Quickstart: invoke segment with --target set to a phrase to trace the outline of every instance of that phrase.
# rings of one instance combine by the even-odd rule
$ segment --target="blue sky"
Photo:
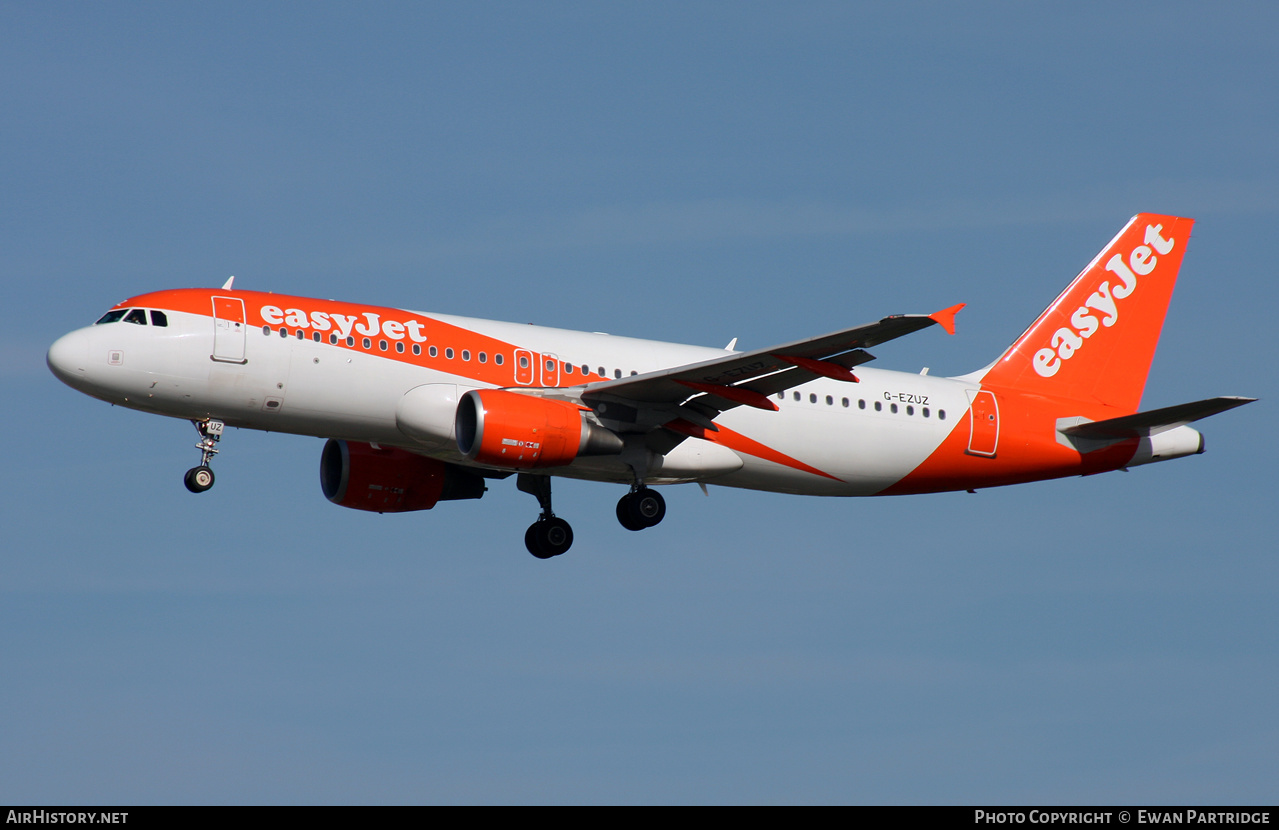
[[[1273,803],[1279,763],[1276,515],[1274,227],[1279,216],[1279,61],[1272,44],[1279,16],[1269,4],[574,4],[7,4],[0,6],[0,264],[10,323],[0,334],[5,471],[0,498],[0,801],[38,803],[522,802]],[[933,329],[876,349],[879,367],[957,375],[984,365],[1015,337],[1134,212],[1185,214],[1198,220],[1144,399],[1147,408],[1231,393],[1263,400],[1206,422],[1207,454],[1121,473],[961,495],[834,501],[681,486],[666,490],[670,513],[660,528],[633,535],[614,522],[614,486],[557,483],[556,508],[577,530],[570,555],[539,563],[520,544],[536,504],[505,481],[483,498],[404,516],[366,515],[327,504],[317,484],[320,439],[231,431],[216,462],[218,487],[196,498],[180,482],[197,457],[190,425],[105,406],[58,384],[42,362],[48,343],[134,293],[237,279],[237,286],[718,346],[760,347],[879,318],[968,302],[953,339]]]

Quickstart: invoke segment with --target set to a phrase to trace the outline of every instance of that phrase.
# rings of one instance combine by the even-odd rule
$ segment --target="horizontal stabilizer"
[[[1098,440],[1109,440],[1152,436],[1234,408],[1252,402],[1257,399],[1242,397],[1218,397],[1095,422],[1086,422],[1059,428],[1059,432],[1068,437]]]

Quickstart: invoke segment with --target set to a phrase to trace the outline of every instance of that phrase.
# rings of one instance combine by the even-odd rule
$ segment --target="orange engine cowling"
[[[322,454],[320,475],[323,493],[331,502],[345,507],[381,513],[432,509],[439,500],[480,499],[485,491],[484,477],[464,468],[395,448],[378,447],[365,443],[328,439]]]
[[[455,432],[459,449],[467,459],[492,466],[517,469],[563,466],[582,455],[608,455],[621,453],[623,441],[614,433],[588,420],[585,409],[572,403],[494,389],[470,390],[459,401],[455,423]]]

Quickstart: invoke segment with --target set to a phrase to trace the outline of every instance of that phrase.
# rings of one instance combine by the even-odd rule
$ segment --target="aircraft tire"
[[[526,547],[533,556],[540,559],[547,559],[563,554],[571,547],[573,540],[573,532],[568,522],[559,518],[551,518],[537,521],[527,529],[525,536]]]
[[[530,554],[539,559],[545,559],[550,557],[543,554],[537,545],[536,536],[536,524],[529,526],[526,531],[524,540],[526,548]]]
[[[663,496],[655,490],[644,488],[633,495],[632,508],[635,517],[643,523],[643,527],[653,527],[660,523],[666,515],[666,504]]]
[[[646,525],[637,519],[632,504],[634,500],[634,493],[628,493],[618,501],[616,509],[616,516],[620,524],[626,529],[632,531],[637,531],[645,529]]]
[[[199,493],[204,492],[211,488],[215,481],[214,473],[210,467],[202,465],[188,470],[184,477],[184,483],[187,489],[193,493]]]

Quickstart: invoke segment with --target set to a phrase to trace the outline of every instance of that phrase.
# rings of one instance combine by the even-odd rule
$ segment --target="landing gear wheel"
[[[530,554],[539,559],[547,559],[551,558],[551,554],[545,553],[538,547],[537,536],[537,523],[529,526],[525,534],[525,545]]]
[[[666,513],[665,499],[657,492],[646,487],[621,497],[617,505],[616,512],[619,523],[628,530],[636,531],[655,526],[662,521]]]
[[[189,491],[195,493],[200,493],[208,490],[213,486],[215,479],[214,474],[211,468],[205,465],[201,465],[187,471],[184,477],[184,484]]]
[[[636,524],[631,517],[631,493],[618,498],[618,523],[629,531],[642,531],[644,524]]]
[[[632,504],[632,508],[636,516],[643,522],[645,527],[654,527],[663,520],[666,513],[666,507],[664,497],[655,490],[645,488],[635,493]]]
[[[634,494],[626,494],[618,502],[616,508],[616,516],[619,522],[626,530],[637,531],[645,529],[646,525],[636,520],[633,516],[633,512],[631,505]]]
[[[573,540],[573,533],[568,521],[553,517],[548,519],[540,519],[528,528],[525,535],[525,546],[534,557],[541,559],[547,559],[563,554],[571,547]]]

